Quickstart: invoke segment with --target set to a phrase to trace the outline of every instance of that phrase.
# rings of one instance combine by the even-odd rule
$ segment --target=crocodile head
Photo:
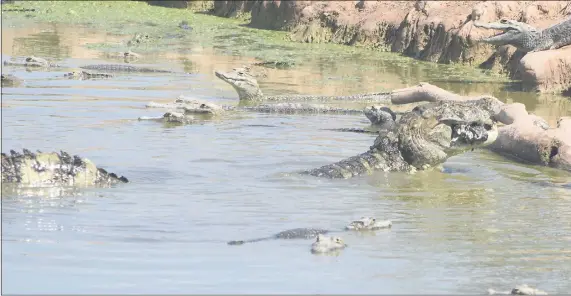
[[[468,101],[444,101],[416,106],[413,110],[402,115],[396,127],[396,134],[392,135],[398,143],[398,149],[404,160],[409,164],[418,169],[423,169],[440,164],[450,157],[478,147],[486,146],[494,142],[498,135],[497,126],[493,118],[496,102],[490,98],[485,98],[480,100]],[[384,145],[386,136],[379,136],[375,141],[373,148]]]
[[[318,234],[316,241],[312,244],[311,249],[311,253],[327,253],[343,249],[347,246],[341,237],[333,237],[326,236],[322,234]]]
[[[240,101],[252,101],[259,100],[264,96],[257,82],[257,80],[247,69],[243,68],[236,68],[229,72],[215,71],[215,76],[230,84],[238,93]]]
[[[25,64],[26,66],[41,67],[50,67],[52,64],[48,61],[46,59],[32,56],[25,58]]]
[[[498,22],[484,24],[478,22],[474,22],[474,26],[480,28],[493,29],[502,31],[497,34],[490,37],[479,39],[483,42],[495,45],[511,45],[523,51],[528,52],[535,49],[535,41],[539,39],[541,32],[537,29],[525,23],[507,19],[503,19]]]
[[[359,231],[364,230],[375,230],[384,228],[388,228],[392,227],[392,222],[388,220],[381,221],[377,221],[376,218],[372,217],[362,217],[361,219],[353,221],[348,225],[344,228],[347,230],[355,230]]]

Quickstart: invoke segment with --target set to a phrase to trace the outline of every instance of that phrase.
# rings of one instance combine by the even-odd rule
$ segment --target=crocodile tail
[[[271,239],[274,237],[266,237],[264,238],[260,238],[248,240],[236,240],[230,241],[226,244],[231,245],[241,245],[247,243],[257,242]]]

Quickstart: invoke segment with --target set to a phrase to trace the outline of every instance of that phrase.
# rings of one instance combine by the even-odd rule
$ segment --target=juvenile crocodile
[[[317,234],[316,241],[312,244],[311,249],[311,253],[316,254],[321,254],[333,252],[341,250],[347,247],[347,245],[341,237],[336,236],[330,237],[321,234]]]
[[[498,22],[490,23],[481,23],[475,20],[474,26],[480,28],[501,30],[502,32],[491,37],[481,39],[479,41],[495,45],[512,45],[524,52],[535,52],[539,51],[557,49],[567,45],[571,44],[571,17],[559,23],[551,26],[543,30],[538,29],[525,23],[507,19],[503,19]]]
[[[240,101],[316,101],[330,101],[334,100],[366,102],[390,102],[389,92],[385,92],[339,96],[305,95],[293,95],[271,96],[264,96],[259,86],[256,78],[245,68],[236,68],[229,72],[215,71],[215,76],[228,83],[237,91]]]
[[[59,67],[61,66],[57,64],[49,61],[43,58],[32,56],[28,56],[30,57],[26,57],[22,60],[12,60],[4,61],[4,65],[7,66],[22,66],[27,67],[44,68],[48,68]]]
[[[373,217],[361,217],[363,218],[351,222],[341,230],[330,230],[315,228],[296,228],[280,232],[272,236],[247,240],[236,240],[228,242],[228,245],[241,245],[247,243],[269,240],[284,239],[309,239],[314,238],[321,234],[345,231],[371,231],[388,228],[392,228],[392,222],[388,220],[382,221],[378,221]]]
[[[102,79],[115,77],[111,74],[103,73],[94,73],[83,71],[73,71],[68,73],[64,74],[64,77],[71,79],[87,80],[88,79]]]
[[[315,169],[301,172],[313,176],[333,178],[348,178],[371,172],[375,170],[392,171],[414,171],[418,169],[425,169],[442,163],[448,158],[474,148],[486,146],[494,142],[498,134],[497,127],[493,119],[494,109],[496,102],[488,97],[479,100],[469,101],[445,101],[420,105],[402,115],[391,130],[380,134],[367,152]]]
[[[63,151],[59,153],[45,153],[41,152],[33,153],[27,149],[23,149],[23,153],[19,153],[13,150],[10,151],[10,155],[3,153],[1,155],[2,179],[2,184],[15,183],[34,187],[39,186],[83,186],[96,185],[100,186],[109,185],[117,183],[127,183],[128,179],[122,176],[118,176],[113,173],[109,173],[105,170],[97,167],[89,160],[75,155],[73,156]]]
[[[13,75],[9,74],[1,74],[1,86],[4,87],[16,87],[21,85],[22,84],[22,80]]]

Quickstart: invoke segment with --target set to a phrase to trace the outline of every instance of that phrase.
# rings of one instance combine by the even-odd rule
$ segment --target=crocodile
[[[316,254],[321,254],[339,251],[347,247],[347,245],[341,237],[335,236],[329,237],[322,234],[318,234],[315,242],[311,246],[311,253]]]
[[[526,284],[522,284],[524,285],[517,286],[510,291],[497,291],[493,289],[488,289],[488,294],[491,295],[499,294],[508,295],[548,295],[546,292],[529,286]]]
[[[48,153],[38,151],[34,153],[27,149],[23,149],[23,154],[10,149],[10,155],[3,153],[1,155],[2,179],[2,184],[11,184],[24,185],[32,187],[49,186],[88,186],[93,185],[102,186],[106,186],[119,183],[129,183],[128,179],[123,176],[119,176],[114,173],[109,173],[105,169],[96,167],[94,163],[87,159],[76,155],[72,156],[68,153],[63,151]]]
[[[240,111],[266,113],[295,114],[341,114],[348,115],[363,114],[364,110],[341,108],[317,104],[297,103],[287,103],[265,104],[254,106],[237,106],[219,105],[212,103],[206,101],[179,96],[173,103],[164,104],[151,102],[146,105],[147,108],[158,108],[171,109],[162,116],[156,117],[143,116],[138,118],[140,120],[152,120],[173,123],[188,124],[198,122],[192,115],[197,115],[216,116],[224,114],[229,111]]]
[[[145,67],[136,66],[124,64],[96,64],[92,65],[79,66],[79,68],[87,70],[107,71],[110,72],[128,72],[149,73],[176,73],[172,71],[157,69]]]
[[[247,68],[243,67],[241,68],[235,68],[231,71],[227,72],[219,71],[215,71],[215,76],[231,85],[237,92],[240,101],[277,101],[281,102],[288,101],[343,101],[366,102],[390,102],[390,92],[384,92],[360,94],[341,96],[306,95],[291,95],[269,96],[263,95],[256,78],[250,72]]]
[[[12,60],[4,61],[4,65],[7,66],[20,66],[36,68],[55,68],[60,67],[60,65],[56,63],[51,62],[43,58],[32,56],[28,56],[30,57],[26,57],[22,60]]]
[[[494,142],[498,135],[497,126],[493,116],[496,102],[491,98],[483,98],[478,100],[468,101],[443,101],[419,105],[409,112],[405,112],[390,130],[379,134],[367,152],[340,161],[314,169],[302,171],[301,174],[332,178],[347,178],[370,173],[375,170],[392,171],[404,171],[413,172],[419,169],[426,169],[440,164],[450,157],[478,147],[484,147]]]
[[[265,237],[247,240],[239,240],[229,241],[227,245],[241,245],[247,243],[257,242],[261,241],[281,239],[311,239],[323,234],[345,231],[372,231],[381,229],[392,228],[392,222],[388,220],[378,221],[373,217],[363,217],[351,222],[341,230],[331,230],[316,228],[298,228],[286,230],[269,237]]]
[[[364,115],[371,121],[371,126],[369,129],[357,128],[329,128],[323,130],[328,130],[342,132],[364,133],[373,134],[378,134],[381,132],[387,131],[393,128],[396,123],[397,114],[389,108],[385,106],[367,106],[363,111]]]
[[[17,87],[21,85],[23,81],[19,78],[13,75],[9,74],[1,74],[1,86],[4,87]]]
[[[83,71],[73,71],[68,73],[64,74],[64,77],[71,79],[87,80],[88,79],[102,79],[115,77],[111,74],[103,73],[94,73]]]
[[[525,23],[507,19],[502,19],[498,22],[488,23],[481,23],[478,21],[474,21],[474,26],[480,28],[500,30],[503,32],[487,38],[483,38],[479,41],[495,45],[511,45],[524,52],[533,52],[556,49],[571,44],[571,18],[567,19],[542,30],[536,28]]]
[[[172,71],[165,70],[122,64],[95,64],[93,65],[88,65],[80,66],[79,68],[87,70],[107,71],[112,72],[128,72],[151,73],[176,73]],[[32,56],[26,58],[22,61],[4,61],[4,65],[9,66],[20,66],[42,68],[48,68],[61,67],[61,65],[54,63],[50,62],[46,59]]]

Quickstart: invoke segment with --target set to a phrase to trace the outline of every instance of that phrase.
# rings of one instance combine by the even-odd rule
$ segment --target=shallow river
[[[228,104],[238,103],[235,91],[212,74],[215,69],[225,70],[251,62],[251,58],[224,55],[213,49],[196,46],[188,53],[160,53],[141,60],[145,65],[195,74],[119,75],[111,80],[68,80],[61,77],[69,68],[46,71],[33,71],[12,67],[2,69],[25,79],[24,88],[2,88],[2,149],[63,150],[86,157],[110,171],[127,176],[131,183],[105,189],[2,192],[2,281],[4,293],[422,293],[484,293],[489,288],[507,290],[523,282],[553,293],[568,293],[571,289],[571,191],[569,174],[516,163],[484,150],[471,152],[449,159],[442,170],[414,174],[382,173],[346,180],[331,180],[296,175],[295,171],[324,165],[365,151],[374,142],[371,135],[335,132],[323,129],[342,127],[366,127],[368,119],[358,116],[327,116],[273,115],[249,113],[194,125],[167,127],[155,122],[138,122],[138,116],[161,116],[161,109],[144,109],[148,101],[169,102],[181,94]],[[394,55],[384,54],[387,58],[370,67],[371,61],[345,60],[335,64],[308,63],[290,70],[270,70],[260,84],[267,94],[299,93],[346,94],[398,88],[425,80],[463,94],[491,93],[503,100],[521,102],[553,124],[558,116],[571,115],[568,98],[507,91],[505,85],[437,82],[438,67],[412,61],[407,65],[391,63]],[[2,60],[32,54],[53,59],[72,68],[89,63],[119,62],[83,46],[87,42],[114,42],[122,38],[84,29],[46,26],[21,29],[2,28]],[[228,240],[262,237],[294,227],[342,228],[346,222],[364,215],[393,220],[393,229],[366,235],[342,233],[349,247],[336,256],[316,256],[309,252],[311,240],[278,240],[228,247]]]

